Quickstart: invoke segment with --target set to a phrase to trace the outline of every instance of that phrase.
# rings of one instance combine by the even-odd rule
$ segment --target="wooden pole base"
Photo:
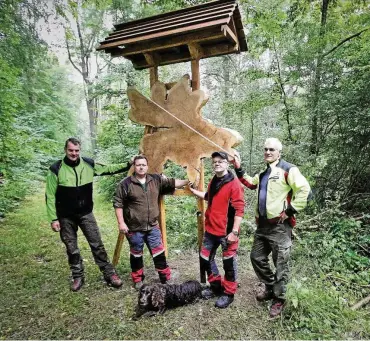
[[[113,266],[116,267],[119,261],[121,251],[123,242],[125,236],[123,233],[119,233],[118,238],[117,240],[115,249],[112,262]]]

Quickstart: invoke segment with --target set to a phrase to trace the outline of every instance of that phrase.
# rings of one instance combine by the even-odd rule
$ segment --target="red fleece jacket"
[[[223,185],[217,193],[213,196],[212,203],[207,209],[205,213],[205,230],[210,233],[217,236],[226,236],[227,234],[228,216],[229,202],[235,210],[235,216],[243,217],[244,213],[244,202],[243,189],[236,176],[233,180]],[[212,180],[208,186],[208,193],[207,197],[209,198],[209,193]]]

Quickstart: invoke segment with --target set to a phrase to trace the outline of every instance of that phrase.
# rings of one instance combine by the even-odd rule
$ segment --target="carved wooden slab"
[[[135,89],[128,88],[128,97],[132,108],[129,113],[129,118],[133,121],[145,125],[162,128],[154,133],[145,135],[141,141],[141,149],[148,159],[149,172],[163,173],[163,166],[166,161],[170,160],[186,168],[189,181],[196,182],[200,169],[200,159],[204,157],[210,157],[213,152],[220,149],[197,134],[162,110]],[[156,82],[151,89],[152,100],[198,132],[226,150],[232,154],[232,147],[237,146],[242,140],[241,134],[231,129],[217,127],[201,116],[201,109],[206,103],[208,99],[202,90],[192,91],[189,84],[189,76],[186,75],[169,90],[166,90],[165,84],[161,82]]]

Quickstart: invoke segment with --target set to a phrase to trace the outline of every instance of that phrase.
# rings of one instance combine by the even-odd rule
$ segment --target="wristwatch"
[[[235,236],[239,236],[239,231],[237,230],[232,230],[232,232]]]

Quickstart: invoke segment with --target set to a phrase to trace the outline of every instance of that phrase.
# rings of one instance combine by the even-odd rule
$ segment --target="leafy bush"
[[[288,284],[287,303],[284,313],[284,319],[281,326],[277,330],[277,334],[284,333],[284,338],[291,339],[344,339],[353,338],[360,339],[369,337],[370,328],[366,321],[366,313],[360,314],[348,308],[348,302],[341,295],[334,286],[329,286],[325,283],[319,280],[312,280],[312,278],[305,277],[293,280]]]

